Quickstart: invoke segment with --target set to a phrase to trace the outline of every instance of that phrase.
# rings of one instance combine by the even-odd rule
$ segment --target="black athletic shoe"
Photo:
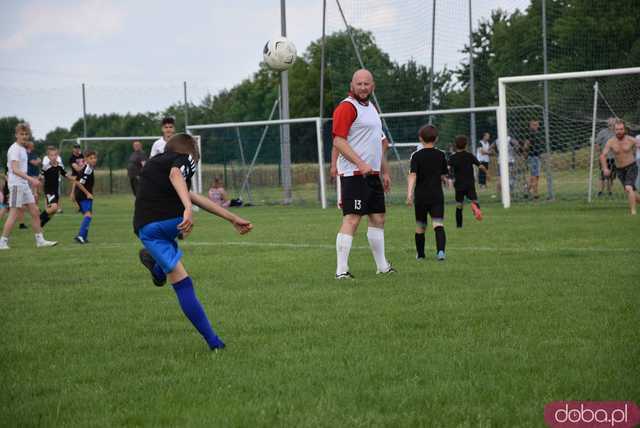
[[[20,223],[19,225],[19,229],[28,229],[28,228],[24,223]]]
[[[163,286],[166,282],[166,277],[163,279],[157,278],[153,273],[153,269],[156,262],[147,250],[143,248],[139,252],[139,258],[141,263],[150,271],[154,285],[159,287]]]
[[[338,280],[352,280],[356,278],[349,272],[346,272],[341,274],[336,274],[335,279]]]
[[[390,262],[389,263],[388,268],[384,271],[377,271],[376,274],[379,275],[387,275],[397,273],[397,272],[392,266]]]

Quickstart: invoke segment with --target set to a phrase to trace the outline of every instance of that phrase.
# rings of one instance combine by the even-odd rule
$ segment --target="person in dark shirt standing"
[[[482,216],[475,187],[474,169],[474,165],[487,172],[485,168],[474,155],[466,151],[468,140],[466,136],[460,135],[455,137],[455,143],[456,153],[450,156],[448,163],[452,170],[454,177],[455,199],[457,204],[456,209],[456,224],[459,229],[463,224],[463,216],[462,216],[465,197],[471,201],[471,208],[476,219],[481,220]]]
[[[543,134],[540,130],[540,124],[538,120],[530,120],[529,126],[524,143],[524,148],[527,152],[527,157],[529,168],[528,193],[532,195],[534,199],[538,199],[538,185],[540,173],[541,161],[540,157],[544,150]]]
[[[80,191],[82,191],[89,200],[93,197],[80,182],[76,182],[71,176],[67,175],[67,172],[59,162],[60,160],[57,147],[52,146],[47,147],[47,156],[48,162],[43,162],[43,166],[41,176],[44,182],[44,191],[46,208],[41,212],[40,217],[41,226],[44,227],[47,222],[58,212],[59,194],[59,177],[62,176],[74,183]]]
[[[425,260],[425,233],[427,222],[427,213],[431,216],[436,242],[437,260],[441,261],[445,260],[445,250],[446,238],[443,221],[444,215],[444,198],[442,186],[446,179],[448,171],[446,158],[444,153],[434,147],[438,137],[438,131],[436,127],[429,125],[424,125],[419,132],[419,137],[422,147],[412,154],[410,165],[410,173],[408,177],[407,196],[407,205],[414,205],[416,225],[415,233],[416,259]]]
[[[93,200],[94,172],[97,162],[97,153],[92,150],[87,150],[84,154],[84,164],[76,180],[75,192],[74,199],[77,203],[79,207],[79,211],[83,214],[83,219],[78,234],[75,238],[76,242],[83,244],[88,244],[88,232],[92,220]],[[77,184],[82,184],[88,193],[88,195],[83,192]]]
[[[130,156],[128,161],[127,172],[134,198],[137,194],[139,181],[141,172],[144,165],[147,160],[147,156],[142,149],[142,144],[138,141],[133,141],[133,152]]]
[[[176,134],[167,141],[164,152],[153,157],[147,162],[142,172],[135,204],[133,223],[134,232],[145,247],[139,251],[140,262],[151,272],[153,283],[157,286],[163,286],[168,278],[171,283],[183,312],[206,341],[211,350],[222,349],[225,345],[215,332],[205,312],[195,294],[192,280],[181,263],[182,253],[179,249],[176,239],[181,232],[185,237],[192,231],[193,224],[192,205],[194,204],[211,213],[229,221],[240,234],[246,234],[253,228],[252,224],[216,204],[200,194],[190,191],[191,179],[195,172],[199,154],[195,140],[189,134]]]

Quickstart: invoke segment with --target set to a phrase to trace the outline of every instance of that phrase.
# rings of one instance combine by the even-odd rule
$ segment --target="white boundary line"
[[[625,248],[583,247],[530,247],[526,248],[518,247],[504,248],[481,246],[470,246],[464,247],[450,246],[446,249],[455,251],[488,252],[522,253],[537,252],[583,252],[587,253],[596,252],[627,252],[634,253],[639,249]],[[190,247],[223,247],[228,246],[249,247],[284,248],[291,249],[313,249],[334,250],[336,245],[323,244],[284,243],[272,242],[238,241],[207,242],[205,241],[189,241],[188,239],[180,242],[180,246],[187,248]],[[90,248],[105,249],[116,249],[128,247],[141,247],[141,243],[133,241],[127,243],[91,244],[87,246],[72,245],[60,247],[60,248],[68,251],[79,250],[85,251]],[[411,247],[386,247],[390,251],[396,251],[411,250]],[[369,250],[369,246],[353,246],[352,249],[359,250]]]

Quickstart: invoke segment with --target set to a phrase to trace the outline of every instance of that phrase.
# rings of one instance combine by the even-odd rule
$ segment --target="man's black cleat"
[[[153,269],[156,263],[153,258],[147,250],[143,248],[139,252],[139,258],[141,263],[150,271],[154,285],[160,287],[166,284],[166,278],[158,278],[153,274]]]
[[[344,272],[346,273],[336,274],[335,279],[338,280],[351,280],[355,279],[353,275],[349,272]]]

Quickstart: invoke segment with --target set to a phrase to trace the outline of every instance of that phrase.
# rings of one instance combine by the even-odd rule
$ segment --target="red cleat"
[[[481,221],[483,217],[482,214],[482,212],[475,202],[472,202],[471,205],[471,209],[476,220]]]

